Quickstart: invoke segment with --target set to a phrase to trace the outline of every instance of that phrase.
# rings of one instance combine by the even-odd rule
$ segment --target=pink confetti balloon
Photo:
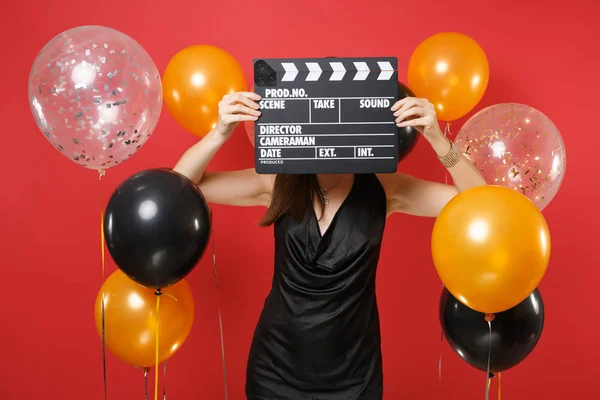
[[[455,142],[465,156],[478,167],[488,184],[505,186],[519,191],[535,203],[540,210],[545,208],[555,196],[560,187],[565,173],[566,155],[563,140],[556,126],[540,111],[522,104],[504,103],[483,109],[468,120],[457,135]]]
[[[30,106],[37,125],[51,144],[69,159],[87,168],[100,170],[112,167],[136,153],[150,137],[159,119],[163,101],[160,75],[154,62],[142,46],[129,36],[110,28],[99,26],[82,26],[63,32],[48,42],[38,55],[31,70],[28,87]]]

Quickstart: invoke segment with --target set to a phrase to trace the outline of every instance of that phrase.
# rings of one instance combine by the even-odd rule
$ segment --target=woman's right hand
[[[219,103],[219,118],[216,128],[216,132],[221,135],[226,139],[230,137],[232,133],[239,123],[245,121],[256,121],[261,114],[258,103],[261,98],[258,94],[250,92],[239,92],[225,95]]]
[[[251,206],[268,204],[273,184],[269,174],[258,175],[253,168],[237,171],[206,173],[206,168],[217,152],[224,144],[239,123],[245,121],[256,121],[261,114],[258,110],[260,106],[256,103],[262,99],[259,95],[248,91],[225,95],[218,105],[218,121],[215,127],[183,154],[173,170],[187,177],[198,184],[208,202],[232,205],[246,205]]]

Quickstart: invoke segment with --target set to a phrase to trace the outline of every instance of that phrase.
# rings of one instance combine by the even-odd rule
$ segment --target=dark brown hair
[[[320,187],[316,175],[312,174],[284,174],[276,176],[269,206],[259,225],[263,227],[270,226],[282,216],[288,214],[301,221],[306,215],[307,210],[312,210],[313,205],[312,203],[315,196],[320,200],[323,206],[323,199],[320,195]]]
[[[270,203],[268,208],[265,214],[259,223],[260,226],[265,227],[270,226],[281,217],[286,214],[291,215],[298,220],[302,220],[306,216],[306,212],[312,209],[315,196],[320,200],[322,210],[325,205],[317,178],[316,174],[284,174],[276,176]],[[334,55],[326,58],[337,58]]]

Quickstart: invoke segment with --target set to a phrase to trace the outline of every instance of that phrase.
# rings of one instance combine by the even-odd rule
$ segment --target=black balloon
[[[420,133],[413,127],[402,127],[398,129],[398,162],[402,161],[414,148],[420,135]],[[414,93],[405,85],[398,81],[398,101],[406,97],[415,97]]]
[[[211,228],[210,211],[203,195],[196,185],[186,177],[169,169],[153,169],[140,172],[128,178],[116,189],[107,206],[104,224],[105,237],[108,249],[117,266],[133,280],[144,286],[157,289],[169,287],[184,278],[195,266],[203,254],[209,241]]]
[[[464,305],[444,288],[441,296],[439,309],[441,326],[447,341],[452,349],[465,361],[472,366],[483,371],[487,371],[488,354],[491,354],[490,373],[502,372],[515,366],[521,362],[532,352],[539,340],[543,329],[544,321],[544,307],[541,295],[538,288],[521,303],[509,310],[496,314],[491,324],[492,329],[491,342],[491,353],[489,349],[490,343],[489,327],[484,314],[473,310]]]

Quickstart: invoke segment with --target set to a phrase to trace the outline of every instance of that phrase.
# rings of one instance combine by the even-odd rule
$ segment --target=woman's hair
[[[321,204],[321,210],[325,206],[323,196],[322,198],[320,188],[316,174],[284,174],[276,176],[270,203],[268,208],[259,225],[265,227],[272,225],[277,220],[284,215],[288,214],[299,220],[303,219],[307,210],[312,210],[314,197],[318,198]],[[329,59],[338,57],[333,56],[325,57]]]
[[[313,206],[312,202],[315,196],[320,200],[323,206],[323,199],[320,195],[320,187],[316,175],[312,174],[282,174],[276,176],[269,206],[259,225],[263,227],[270,226],[282,216],[288,214],[299,220],[303,219],[307,210],[311,210]]]

